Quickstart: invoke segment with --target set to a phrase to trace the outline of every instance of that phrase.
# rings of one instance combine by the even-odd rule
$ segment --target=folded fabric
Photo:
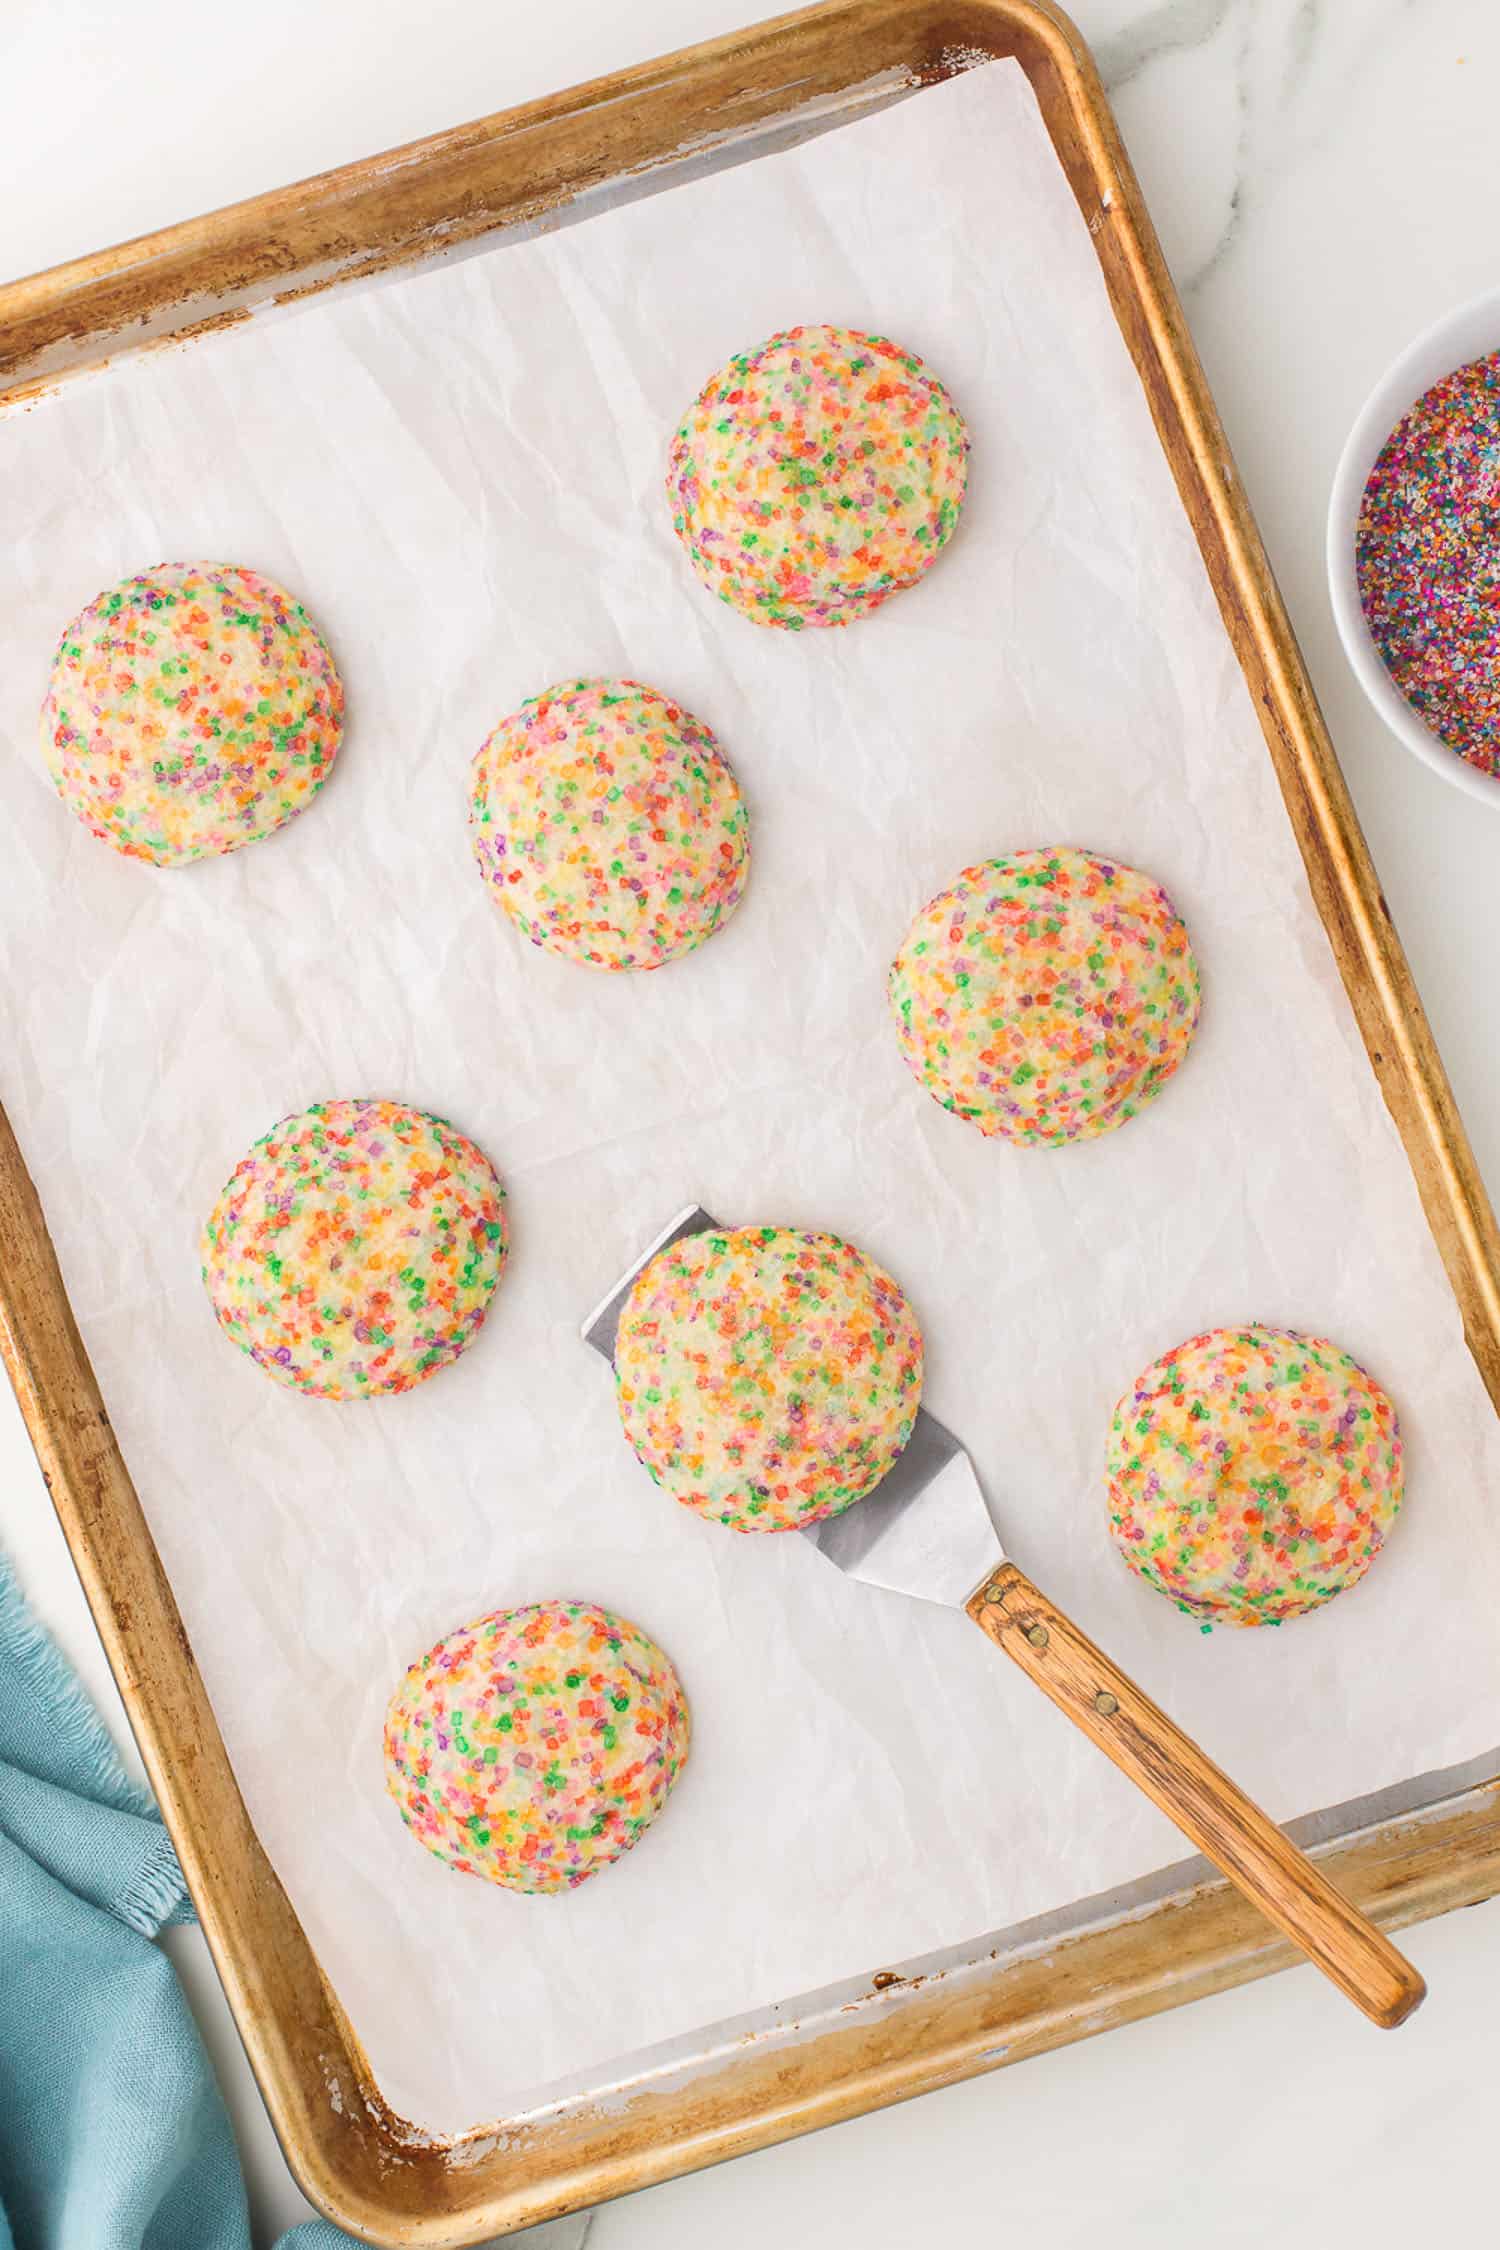
[[[227,2112],[173,1966],[152,1941],[166,1924],[193,1918],[175,1855],[151,1798],[128,1779],[103,1724],[60,1654],[26,1608],[7,1559],[0,1553],[0,2250],[251,2250],[244,2182]],[[324,2220],[290,2229],[277,2250],[353,2250],[350,2237]],[[574,2250],[585,2221],[532,2231],[532,2245]]]
[[[172,1963],[150,1942],[162,1926],[193,1918],[172,1848],[151,1801],[130,1784],[95,1713],[21,1606],[4,1557],[0,1555],[0,2250],[251,2250],[244,2180],[227,2112]],[[350,2237],[326,2221],[314,2219],[286,2232],[277,2250],[357,2250]],[[14,1761],[19,1753],[77,1777],[76,1794]]]
[[[229,2121],[170,1961],[151,1942],[160,1928],[188,1913],[185,1890],[169,1840],[148,1797],[128,1780],[101,1722],[53,1646],[26,1610],[7,1562],[0,1556],[0,2244],[23,2250],[250,2250],[245,2191]]]

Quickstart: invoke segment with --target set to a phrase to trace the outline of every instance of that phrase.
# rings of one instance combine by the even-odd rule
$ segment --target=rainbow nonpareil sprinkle
[[[1488,774],[1500,776],[1500,351],[1462,366],[1428,389],[1392,431],[1367,480],[1356,531],[1356,569],[1361,605],[1376,647],[1399,692],[1436,736],[1465,760]]]
[[[300,605],[278,585],[251,570],[207,564],[159,566],[102,593],[64,629],[40,722],[43,754],[62,799],[93,834],[128,856],[172,867],[265,838],[310,803],[329,776],[341,739],[344,693],[327,647]]]
[[[387,1787],[410,1831],[449,1867],[525,1893],[548,1893],[576,1887],[631,1848],[661,1811],[689,1753],[689,1709],[670,1659],[640,1628],[590,1603],[554,1600],[496,1612],[450,1635],[410,1668],[388,1706],[384,1737]]]
[[[1383,1390],[1345,1351],[1323,1339],[1254,1325],[1194,1337],[1147,1367],[1115,1409],[1106,1451],[1110,1529],[1121,1554],[1142,1579],[1207,1626],[1277,1624],[1321,1606],[1362,1579],[1397,1516],[1402,1496],[1402,1446],[1394,1408]]]
[[[483,1152],[446,1122],[388,1100],[342,1100],[315,1105],[271,1128],[237,1166],[204,1228],[201,1246],[203,1280],[221,1327],[271,1377],[312,1397],[343,1400],[408,1390],[462,1353],[479,1329],[506,1260],[507,1240],[503,1187]]]
[[[923,1387],[923,1347],[917,1320],[897,1283],[863,1253],[832,1235],[769,1227],[749,1227],[689,1235],[657,1254],[637,1278],[621,1312],[615,1346],[617,1399],[624,1428],[639,1458],[668,1492],[693,1510],[741,1532],[777,1532],[813,1524],[861,1500],[884,1476],[910,1439]]]
[[[903,1053],[915,1075],[941,1105],[987,1134],[1025,1145],[1059,1146],[1096,1136],[1136,1116],[1180,1065],[1196,1028],[1200,1007],[1199,975],[1185,928],[1160,884],[1119,862],[1075,849],[1021,852],[969,868],[917,916],[890,971],[888,993]]]
[[[591,680],[564,683],[530,699],[496,727],[474,760],[471,783],[471,835],[479,867],[494,896],[533,944],[605,970],[654,969],[698,947],[732,914],[742,895],[748,858],[748,822],[737,783],[710,730],[674,701],[631,680]]]
[[[944,388],[917,356],[886,339],[832,326],[808,326],[777,334],[756,350],[736,357],[709,382],[675,434],[667,477],[675,529],[704,585],[756,622],[790,628],[842,625],[867,613],[925,574],[954,533],[966,486],[968,439],[962,419]]]

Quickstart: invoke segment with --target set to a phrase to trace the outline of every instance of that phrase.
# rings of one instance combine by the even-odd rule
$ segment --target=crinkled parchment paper
[[[1020,74],[997,64],[808,144],[555,233],[127,366],[64,392],[0,430],[16,575],[0,621],[4,769],[3,1094],[48,1210],[68,1286],[257,1825],[395,2107],[432,2129],[459,2129],[649,2042],[1009,1923],[1179,1857],[1180,1839],[962,1618],[847,1584],[799,1539],[737,1538],[671,1504],[629,1455],[604,1370],[576,1326],[638,1248],[682,1205],[844,1232],[901,1277],[925,1324],[929,1405],[969,1446],[1016,1557],[1281,1818],[1477,1753],[1500,1736],[1500,1436],[1314,913],[1260,735],[1074,206]],[[1107,849],[1164,880],[1191,926],[1206,985],[1202,1033],[1180,1076],[1138,1123],[1063,1153],[994,1147],[933,1105],[906,1072],[884,1010],[883,971],[914,910],[971,860],[1049,841]],[[1323,1615],[1280,1630],[1206,1636],[1125,1572],[1106,1539],[1100,1460],[1111,1404],[1142,1364],[1195,1330],[1255,1318],[1331,1332],[1396,1396],[1411,1449],[1408,1509],[1366,1585]],[[245,561],[296,588],[326,629],[349,687],[347,744],[324,797],[274,840],[180,873],[126,863],[65,816],[36,755],[35,718],[60,624],[103,584],[167,556]],[[320,1096],[398,1096],[457,1121],[508,1181],[515,1250],[487,1327],[465,1359],[410,1396],[344,1408],[280,1391],[219,1335],[197,1277],[196,1230],[235,1161],[271,1122]],[[676,417],[726,355],[800,319],[887,331],[928,358],[973,428],[972,491],[957,539],[925,584],[844,633],[760,630],[704,594],[673,539],[661,479]],[[405,1662],[486,1607],[554,1593],[591,1597],[639,1619],[676,1657],[696,1714],[694,1758],[660,1825],[624,1863],[569,1897],[525,1899],[450,1873],[409,1839],[382,1790],[381,1710]],[[589,973],[525,947],[482,890],[464,830],[467,762],[498,716],[561,675],[620,671],[664,687],[717,729],[752,807],[752,876],[740,914],[702,953],[647,978]]]

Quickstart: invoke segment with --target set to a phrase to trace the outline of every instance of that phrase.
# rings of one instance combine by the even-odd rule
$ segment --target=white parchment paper
[[[3,1095],[38,1181],[72,1297],[256,1823],[394,2105],[429,2128],[460,2129],[646,2043],[1009,1923],[1180,1856],[1179,1838],[962,1618],[847,1584],[800,1539],[739,1539],[672,1506],[633,1461],[579,1318],[680,1205],[844,1232],[902,1278],[925,1325],[929,1405],[968,1444],[1016,1557],[1281,1818],[1480,1752],[1500,1736],[1500,1438],[1309,898],[1263,745],[1076,211],[1020,74],[996,64],[812,143],[543,238],[126,367],[66,392],[0,430],[15,579],[0,616],[4,736]],[[1189,921],[1205,979],[1203,1030],[1180,1078],[1126,1130],[1063,1153],[994,1147],[935,1107],[906,1072],[885,1014],[883,971],[914,910],[971,860],[1052,841],[1108,850],[1162,878]],[[1253,1318],[1331,1332],[1388,1384],[1409,1437],[1408,1509],[1365,1587],[1311,1621],[1208,1638],[1126,1572],[1107,1543],[1100,1463],[1111,1404],[1144,1362],[1199,1328]],[[284,579],[325,626],[349,688],[347,745],[324,797],[275,840],[181,873],[127,864],[65,816],[35,752],[35,717],[60,624],[102,585],[163,557],[240,560]],[[239,1155],[274,1120],[316,1098],[369,1092],[435,1109],[478,1139],[509,1183],[515,1250],[486,1330],[464,1360],[409,1397],[343,1408],[280,1391],[219,1335],[197,1277],[196,1229]],[[703,594],[672,537],[661,476],[676,417],[725,356],[798,319],[890,332],[947,380],[973,429],[972,491],[956,542],[924,585],[843,634],[761,630]],[[404,1663],[486,1607],[554,1593],[591,1597],[639,1619],[677,1658],[696,1716],[694,1759],[658,1828],[626,1862],[571,1896],[533,1901],[451,1874],[412,1843],[382,1792],[380,1715]],[[752,808],[752,880],[737,919],[699,955],[647,978],[593,974],[526,948],[483,892],[464,830],[467,762],[496,718],[560,675],[618,670],[666,688],[717,729]]]

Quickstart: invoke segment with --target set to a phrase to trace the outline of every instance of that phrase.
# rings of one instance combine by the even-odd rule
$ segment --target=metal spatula
[[[800,1533],[846,1575],[898,1593],[962,1609],[1290,1940],[1377,2024],[1395,2027],[1419,2005],[1426,1991],[1422,1977],[1390,1942],[1183,1732],[1007,1559],[967,1454],[956,1439],[923,1408],[905,1451],[882,1482],[859,1504]],[[583,1327],[584,1338],[612,1362],[619,1317],[633,1282],[649,1260],[673,1241],[720,1225],[698,1206],[681,1213],[646,1250]]]

